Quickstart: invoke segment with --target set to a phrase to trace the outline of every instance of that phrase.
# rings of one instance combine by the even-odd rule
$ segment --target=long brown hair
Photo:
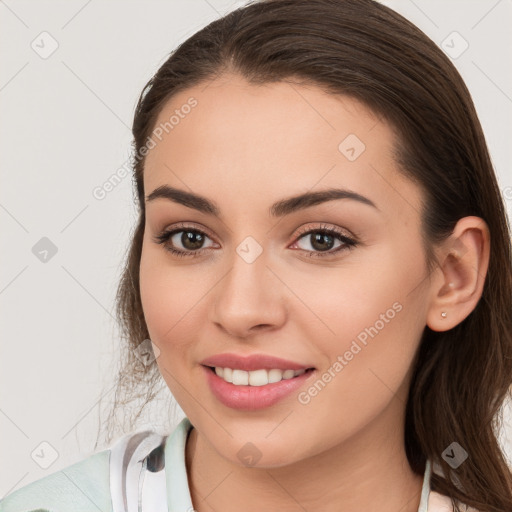
[[[512,257],[509,226],[504,204],[471,96],[453,64],[423,32],[399,14],[374,0],[265,0],[252,2],[209,24],[177,47],[143,89],[133,119],[134,155],[133,163],[135,192],[139,216],[131,238],[117,298],[117,312],[126,348],[122,355],[115,407],[124,407],[135,397],[151,400],[162,381],[156,364],[142,365],[133,353],[137,346],[149,337],[141,305],[139,286],[139,267],[145,221],[143,175],[145,162],[141,152],[154,130],[155,120],[165,103],[176,93],[229,72],[238,74],[254,85],[286,80],[317,85],[329,93],[348,95],[363,102],[392,126],[400,137],[395,156],[401,172],[420,186],[426,199],[422,217],[422,233],[429,270],[437,265],[432,248],[451,234],[458,219],[471,215],[483,218],[489,227],[491,238],[491,256],[482,296],[472,313],[456,327],[445,332],[434,332],[426,326],[412,369],[411,387],[406,407],[405,448],[412,470],[422,475],[428,458],[445,475],[432,474],[431,489],[451,497],[455,510],[459,511],[457,500],[486,512],[512,511],[512,477],[497,438],[502,425],[502,404],[510,394],[512,379]],[[466,461],[455,470],[445,461],[441,453],[455,440],[470,454]]]

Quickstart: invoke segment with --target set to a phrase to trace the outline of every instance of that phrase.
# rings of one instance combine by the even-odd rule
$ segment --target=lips
[[[201,365],[212,367],[218,367],[236,369],[248,371],[263,369],[297,370],[314,368],[312,365],[304,364],[264,354],[258,354],[247,356],[241,356],[230,352],[225,354],[218,354],[205,359],[201,361]]]
[[[285,380],[260,386],[244,385],[235,385],[226,381],[220,377],[207,366],[202,366],[203,374],[212,394],[220,403],[229,408],[244,411],[252,411],[264,409],[273,405],[285,399],[294,393],[298,393],[300,388],[315,378],[316,370],[306,371],[295,377]]]

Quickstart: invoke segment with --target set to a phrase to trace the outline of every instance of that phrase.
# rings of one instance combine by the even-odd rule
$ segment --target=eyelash
[[[308,234],[317,233],[325,234],[334,236],[344,244],[336,249],[323,252],[316,251],[309,251],[302,249],[298,249],[308,253],[308,257],[317,258],[322,258],[332,256],[346,250],[350,250],[359,244],[353,239],[348,237],[338,230],[333,228],[329,228],[322,224],[319,228],[310,229],[306,229],[298,234],[294,241],[294,243]],[[194,251],[185,251],[175,249],[169,245],[167,243],[172,236],[181,232],[189,232],[198,233],[209,238],[208,234],[201,230],[181,224],[176,227],[182,228],[164,231],[154,237],[154,241],[158,244],[163,245],[165,249],[175,256],[180,257],[198,257],[205,251],[209,248]]]

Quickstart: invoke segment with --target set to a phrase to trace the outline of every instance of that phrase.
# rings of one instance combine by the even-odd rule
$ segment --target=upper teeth
[[[239,385],[262,386],[271,383],[279,382],[283,379],[289,379],[302,374],[306,371],[305,369],[295,370],[288,369],[290,370],[270,369],[272,370],[261,369],[253,371],[246,371],[238,369],[215,367],[215,373],[224,380],[235,385]]]

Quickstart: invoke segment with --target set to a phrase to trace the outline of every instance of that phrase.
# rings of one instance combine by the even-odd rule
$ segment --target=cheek
[[[357,400],[364,400],[372,383],[378,382],[376,375],[382,374],[383,381],[395,390],[399,387],[410,366],[425,324],[425,306],[421,288],[417,285],[422,281],[423,270],[421,253],[410,251],[407,258],[395,258],[396,248],[390,246],[369,252],[359,260],[346,266],[304,274],[294,290],[309,310],[305,315],[303,307],[296,309],[294,318],[306,340],[314,340],[314,349],[322,354],[323,370],[330,368],[332,373],[346,377],[337,379],[333,387],[346,387],[353,398],[353,385],[357,388]],[[337,360],[339,364],[333,368]]]
[[[307,430],[323,432],[323,445],[326,449],[338,439],[351,437],[387,410],[396,416],[407,401],[408,377],[421,334],[421,329],[417,322],[410,320],[418,315],[416,305],[406,300],[404,294],[400,294],[398,289],[369,287],[367,296],[361,288],[352,300],[343,302],[345,309],[335,308],[326,301],[322,317],[337,334],[326,337],[317,335],[314,339],[314,329],[308,327],[309,338],[317,340],[317,350],[321,351],[324,363],[315,382],[303,390],[298,398],[301,405],[294,406],[297,412],[308,417],[301,435],[307,435]]]
[[[201,338],[201,330],[204,328],[207,316],[208,290],[212,288],[216,280],[214,276],[210,279],[208,274],[202,273],[200,278],[194,278],[192,274],[197,273],[193,266],[170,264],[167,256],[162,248],[143,247],[140,266],[140,287],[142,307],[145,319],[151,339],[161,351],[157,363],[176,368],[179,363],[184,368],[183,363],[184,359],[193,359],[192,351],[194,347],[194,341]]]
[[[379,332],[388,328],[391,323],[398,324],[402,323],[406,315],[402,314],[417,298],[413,291],[421,280],[422,272],[422,264],[420,255],[410,253],[407,258],[402,259],[396,258],[397,249],[390,245],[383,245],[379,248],[373,248],[351,255],[336,267],[329,268],[311,265],[307,268],[292,271],[282,268],[283,272],[295,272],[284,277],[285,282],[293,283],[293,290],[296,296],[300,298],[302,306],[297,302],[295,321],[299,322],[306,331],[316,330],[318,335],[308,338],[326,342],[326,348],[334,344],[338,348],[343,348],[343,344],[362,333],[361,340],[365,337],[364,330],[376,324]]]
[[[201,309],[201,296],[205,294],[197,289],[197,283],[190,283],[190,274],[182,268],[171,268],[157,251],[142,251],[140,270],[140,286],[142,307],[150,338],[160,351],[156,360],[160,373],[174,397],[180,404],[188,409],[192,389],[187,385],[188,392],[184,391],[182,383],[190,378],[190,365],[186,362],[194,360],[192,352],[195,345],[190,341],[199,338],[198,328],[205,322],[199,321],[199,317],[205,314]]]

